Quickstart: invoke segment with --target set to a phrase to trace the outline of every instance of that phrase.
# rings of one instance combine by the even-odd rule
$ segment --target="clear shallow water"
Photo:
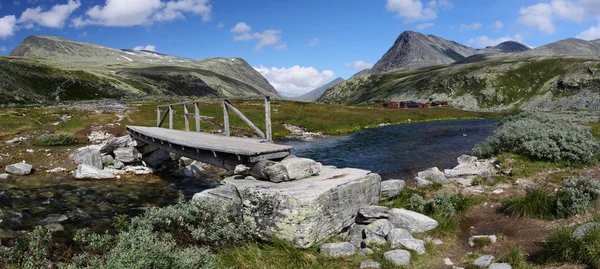
[[[466,120],[429,122],[389,126],[379,128],[367,129],[342,137],[329,137],[307,141],[291,140],[282,140],[277,143],[294,146],[293,152],[296,156],[310,158],[328,165],[366,169],[380,174],[383,179],[392,178],[412,178],[414,173],[435,166],[441,169],[457,166],[456,158],[463,154],[470,154],[472,148],[493,133],[497,119],[475,119]]]

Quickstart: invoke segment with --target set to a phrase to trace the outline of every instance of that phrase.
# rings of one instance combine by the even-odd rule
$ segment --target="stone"
[[[62,167],[58,167],[45,171],[48,173],[62,173],[67,171],[67,169]]]
[[[277,183],[289,180],[288,172],[285,166],[281,163],[267,160],[262,160],[264,161],[260,161],[253,166],[250,171],[250,175],[251,175],[259,179],[266,180]]]
[[[398,196],[406,185],[404,180],[388,179],[390,180],[382,181],[381,184],[381,198],[384,199],[390,199]]]
[[[468,238],[467,243],[468,241],[469,246],[474,247],[475,245],[475,239],[480,238],[489,238],[492,244],[497,242],[497,236],[495,235],[476,235]]]
[[[16,175],[27,175],[31,174],[32,170],[32,166],[29,164],[22,162],[18,163],[12,164],[11,165],[7,165],[5,168],[6,172]]]
[[[205,190],[199,193],[194,194],[192,198],[192,202],[199,204],[204,204],[208,203],[221,206],[225,209],[233,211],[238,215],[242,214],[243,205],[240,197],[236,188],[233,184],[226,184],[214,188]]]
[[[394,227],[390,221],[386,219],[380,219],[366,226],[364,230],[365,237],[368,238],[372,236],[379,236],[383,238],[385,238]]]
[[[248,175],[250,172],[250,167],[246,166],[247,165],[240,164],[235,167],[234,172],[235,175]]]
[[[168,151],[161,149],[159,149],[154,151],[149,154],[143,156],[142,160],[146,163],[147,166],[155,168],[160,167],[162,163],[166,162],[166,161],[170,160],[170,155]]]
[[[27,140],[27,138],[23,137],[13,137],[15,138],[6,141],[5,143],[10,144],[12,144]]]
[[[493,181],[491,175],[496,172],[494,165],[495,159],[478,160],[474,157],[470,158],[467,158],[471,156],[462,155],[464,156],[458,157],[459,165],[451,169],[447,169],[444,171],[444,175],[449,178],[463,177],[468,176],[484,176],[488,177],[488,181]],[[471,158],[475,158],[474,160]]]
[[[5,173],[1,173],[3,174],[0,174],[0,179],[8,179],[9,178],[9,174]]]
[[[386,241],[385,237],[378,235],[372,234],[364,237],[366,238],[363,240],[363,244],[360,244],[365,246],[376,245],[383,245],[387,244],[387,239]]]
[[[187,157],[182,157],[180,158],[179,158],[178,162],[180,166],[188,166],[192,164],[195,160],[192,159]]]
[[[487,268],[490,269],[512,269],[512,266],[510,264],[506,263],[493,263]]]
[[[455,265],[454,264],[451,260],[450,258],[444,258],[443,261],[444,265],[451,266]]]
[[[461,192],[462,195],[467,197],[482,194],[485,192],[485,188],[482,186],[474,186],[470,187],[467,187],[462,189]]]
[[[121,161],[122,162],[126,164],[138,162],[142,160],[142,156],[137,150],[137,149],[130,147],[122,147],[114,150],[113,152],[115,156],[115,160]]]
[[[98,169],[103,169],[102,158],[100,151],[96,148],[98,147],[89,146],[88,147],[84,147],[77,150],[74,155],[74,160],[76,164],[83,164],[92,166]]]
[[[116,169],[122,169],[126,166],[125,165],[124,163],[120,161],[114,160],[113,163],[113,167]]]
[[[484,268],[488,266],[492,263],[492,261],[494,258],[494,256],[490,255],[483,255],[476,259],[472,264],[481,268]]]
[[[323,256],[332,258],[336,258],[350,256],[354,255],[356,251],[356,249],[353,245],[348,242],[343,242],[339,243],[329,243],[321,245],[320,250],[320,252]]]
[[[112,163],[114,163],[114,159],[112,155],[102,155],[101,158],[103,165],[108,165]]]
[[[376,261],[368,260],[369,261],[365,261],[361,262],[360,267],[360,269],[378,269],[382,268],[382,265]]]
[[[472,186],[473,181],[473,177],[459,177],[461,178],[456,178],[455,181],[460,184],[464,187],[468,187]]]
[[[113,173],[108,171],[102,170],[99,169],[93,166],[85,164],[79,164],[76,171],[75,172],[75,178],[78,179],[112,179],[116,177],[117,176]]]
[[[288,175],[289,180],[296,180],[301,179],[318,174],[322,168],[322,164],[311,159],[305,158],[290,158],[280,161],[286,168]]]
[[[426,170],[417,173],[417,177],[428,180],[429,181],[435,181],[443,184],[447,184],[449,181],[446,177],[443,172],[441,172],[437,167],[433,167]]]
[[[405,250],[394,250],[386,252],[383,255],[385,259],[399,266],[409,265],[411,257],[411,255],[409,251]]]
[[[100,153],[105,154],[110,154],[112,153],[119,148],[124,148],[129,146],[133,141],[131,137],[127,135],[128,136],[124,136],[113,138],[107,141],[100,149]]]
[[[58,223],[49,223],[51,224],[44,225],[44,229],[45,228],[51,232],[53,233],[57,232],[61,232],[65,231],[64,226]]]
[[[361,254],[367,256],[365,255],[370,255],[374,254],[373,250],[367,247],[365,248],[363,248],[360,250]]]
[[[340,169],[329,166],[324,166],[319,175],[299,180],[276,183],[271,182],[241,179],[231,177],[224,180],[225,184],[231,184],[236,187],[244,208],[244,219],[255,224],[257,228],[257,235],[263,239],[276,238],[287,241],[301,248],[306,248],[326,240],[353,224],[360,208],[378,203],[380,190],[380,176],[365,170],[349,168]]]
[[[477,157],[473,156],[466,155],[462,155],[457,158],[457,162],[460,164],[470,164],[475,162],[479,159]]]
[[[347,235],[346,239],[356,247],[358,248],[360,247],[362,242],[363,242],[364,236],[363,238],[364,233],[363,232],[366,226],[367,225],[363,225],[354,223],[350,227],[348,231],[348,235]]]
[[[432,182],[426,179],[419,177],[415,177],[415,181],[418,186],[428,186],[433,184]]]
[[[400,239],[398,241],[402,247],[403,247],[410,250],[414,250],[417,254],[421,255],[425,253],[426,251],[425,246],[423,241],[419,239]]]
[[[68,216],[64,215],[54,214],[50,214],[45,218],[40,221],[41,223],[45,224],[58,223],[66,221],[69,219]]]
[[[412,233],[417,232],[425,232],[433,229],[438,226],[438,222],[431,218],[427,216],[410,210],[394,208],[389,211],[389,219],[393,225],[397,228],[403,228],[408,230]]]
[[[392,248],[396,248],[402,245],[401,241],[399,240],[414,239],[410,232],[408,230],[400,228],[395,228],[388,234],[387,239],[390,244]]]
[[[600,229],[600,223],[596,222],[590,222],[585,224],[584,224],[575,229],[575,230],[572,234],[573,237],[577,239],[583,238],[585,234],[592,229]]]
[[[504,191],[504,189],[500,188],[498,189],[496,189],[492,191],[492,194],[502,194]]]
[[[360,209],[357,216],[356,221],[356,223],[364,224],[368,224],[372,223],[378,219],[384,218],[388,218],[388,214],[389,210],[387,207],[381,206],[368,206]]]

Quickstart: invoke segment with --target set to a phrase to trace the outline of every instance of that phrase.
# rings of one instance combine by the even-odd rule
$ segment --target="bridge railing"
[[[195,122],[195,132],[201,132],[200,123],[200,104],[207,103],[221,102],[223,108],[224,124],[224,132],[226,136],[230,136],[229,110],[233,111],[236,114],[262,138],[270,142],[272,141],[271,111],[270,106],[270,96],[266,95],[259,95],[257,96],[249,96],[233,97],[217,99],[208,99],[191,101],[169,104],[161,105],[157,106],[157,127],[161,127],[168,115],[169,121],[169,129],[173,129],[174,111],[174,106],[183,106],[185,125],[185,130],[190,132],[190,125],[189,118],[194,118]],[[229,100],[257,100],[264,99],[265,117],[265,133],[261,130],[238,109]],[[194,112],[192,115],[189,111],[188,106],[193,106]],[[162,116],[162,111],[167,112]],[[161,108],[166,108],[166,110],[161,110]]]

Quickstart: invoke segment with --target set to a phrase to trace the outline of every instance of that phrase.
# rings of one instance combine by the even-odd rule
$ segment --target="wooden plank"
[[[260,137],[265,138],[266,138],[265,134],[257,127],[256,127],[254,123],[247,118],[247,117],[227,100],[226,101],[225,99],[224,104],[232,110],[247,124],[256,132],[258,133]]]
[[[171,106],[168,107],[169,117],[169,129],[173,129],[173,107]]]
[[[253,100],[262,99],[269,95],[255,95],[251,96],[244,96],[224,97],[212,99],[203,99],[191,101],[182,102],[169,104],[160,105],[157,107],[164,107],[180,105],[186,104],[201,103],[211,103],[220,102],[224,100],[243,100],[241,99]]]
[[[157,107],[157,127],[160,127],[161,123],[161,112],[159,107]]]
[[[188,109],[187,104],[185,104],[183,105],[184,109],[184,113],[185,117],[184,116],[185,122],[185,130],[188,131],[189,131],[189,120],[187,116],[188,114]]]
[[[166,119],[169,114],[170,113],[165,113],[163,117],[162,115],[162,118],[158,124],[157,124],[158,126],[156,127],[160,127]],[[159,112],[160,114],[160,109]],[[166,112],[168,112],[167,110]]]
[[[224,117],[224,132],[226,136],[230,136],[230,132],[229,119],[228,107],[225,102],[225,101],[222,102]]]
[[[200,115],[199,104],[194,102],[195,114],[196,132],[200,132]]]
[[[270,102],[270,98],[269,96],[265,96],[265,113],[266,139],[268,141],[272,141],[272,135],[271,116]]]

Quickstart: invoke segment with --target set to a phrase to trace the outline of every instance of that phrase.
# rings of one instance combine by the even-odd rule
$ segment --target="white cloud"
[[[330,70],[319,71],[312,67],[302,67],[297,65],[289,68],[279,68],[273,67],[269,68],[261,65],[253,68],[263,75],[276,90],[281,94],[287,96],[297,96],[306,93],[319,87],[329,82],[335,78],[335,73]]]
[[[579,3],[575,3],[568,0],[552,0],[551,4],[554,15],[555,13],[559,17],[565,20],[576,22],[581,22],[584,20],[586,11],[585,11],[583,6]]]
[[[428,4],[428,6],[433,7],[438,7],[446,9],[450,9],[453,8],[453,4],[447,0],[431,0]]]
[[[13,36],[16,30],[16,17],[13,15],[8,15],[1,18],[0,19],[0,38],[5,39],[9,37]]]
[[[225,26],[222,22],[218,24],[217,27],[218,28],[224,28]]]
[[[143,50],[156,52],[156,46],[154,45],[148,45],[144,46],[137,46],[132,49],[138,51],[140,50]]]
[[[373,67],[373,64],[368,63],[361,60],[358,61],[350,62],[349,62],[345,64],[345,67],[350,67],[355,69],[359,71]]]
[[[268,29],[262,32],[251,32],[252,28],[247,24],[243,22],[238,22],[235,27],[230,30],[230,32],[234,33],[233,37],[234,41],[244,41],[257,40],[258,42],[254,49],[257,51],[263,47],[272,46],[276,49],[283,49],[287,48],[287,44],[283,43],[279,43],[281,40],[281,31],[273,29]]]
[[[419,0],[387,0],[386,9],[391,12],[397,13],[397,17],[404,18],[404,23],[411,23],[417,21],[427,21],[435,19],[438,16],[435,10],[435,6],[437,6],[437,3],[432,6],[424,7],[422,2]]]
[[[521,15],[518,19],[518,22],[529,27],[534,27],[541,31],[545,33],[551,34],[555,32],[554,25],[552,19],[552,6],[548,4],[538,4],[531,6],[527,7],[523,7],[519,10]]]
[[[484,35],[479,37],[473,38],[467,41],[468,44],[474,45],[478,47],[482,47],[495,46],[503,42],[509,41],[513,41],[522,42],[523,40],[521,36],[522,35],[516,34],[513,37],[509,36],[501,37],[496,39],[492,39]]]
[[[54,28],[62,28],[67,20],[75,10],[77,10],[81,5],[80,0],[69,0],[67,4],[61,4],[53,6],[49,11],[43,11],[43,7],[39,6],[35,8],[27,8],[21,15],[17,22],[20,23],[26,24],[26,28],[32,28],[34,23],[42,26]]]
[[[461,23],[459,32],[463,32],[467,30],[478,30],[482,28],[484,26],[480,23],[475,23],[467,25],[466,24],[462,24]]]
[[[316,46],[320,44],[320,40],[318,38],[314,38],[312,39],[311,39],[309,43],[305,44],[305,46],[312,47],[312,46]]]
[[[504,25],[501,21],[496,21],[496,22],[492,24],[492,28],[493,28],[495,32],[500,30],[503,29]]]
[[[8,49],[4,46],[0,46],[0,52],[4,53],[8,51]]]
[[[594,26],[582,32],[576,36],[577,38],[585,40],[592,40],[599,39],[600,37],[600,23],[598,26]]]
[[[212,7],[207,0],[182,0],[168,1],[164,2],[160,0],[106,0],[105,5],[97,5],[87,10],[84,15],[72,20],[73,26],[78,27],[89,25],[118,26],[127,26],[148,25],[154,22],[165,21],[169,21],[177,19],[185,19],[184,13],[190,13],[196,15],[200,15],[205,22],[211,20]]]
[[[540,31],[549,34],[553,34],[555,31],[554,21],[561,20],[579,23],[583,22],[589,19],[596,19],[600,20],[600,1],[596,0],[552,0],[546,3],[541,3],[526,7],[521,7],[518,22],[529,27],[535,27]]]
[[[431,27],[435,25],[434,23],[422,23],[424,24],[420,24],[415,27],[417,30],[421,31]]]

